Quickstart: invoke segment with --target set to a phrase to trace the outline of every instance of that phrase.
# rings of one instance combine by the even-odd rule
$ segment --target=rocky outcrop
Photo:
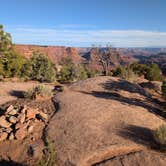
[[[34,132],[33,131],[36,125],[44,125],[48,120],[48,115],[38,109],[29,108],[26,106],[25,106],[20,109],[16,108],[12,105],[10,105],[6,110],[6,112],[0,118],[0,141],[18,139],[16,140],[21,140],[23,139],[30,134]]]
[[[88,166],[103,162],[111,158],[118,156],[125,155],[139,151],[141,151],[154,145],[152,131],[162,124],[165,123],[163,119],[166,115],[161,109],[159,105],[153,101],[150,94],[138,85],[115,77],[96,77],[75,83],[62,92],[56,95],[56,99],[60,102],[60,109],[50,121],[46,131],[48,136],[54,143],[54,147],[56,148],[57,166],[65,165]],[[147,160],[145,157],[142,161],[144,166]],[[136,161],[133,165],[137,165]]]

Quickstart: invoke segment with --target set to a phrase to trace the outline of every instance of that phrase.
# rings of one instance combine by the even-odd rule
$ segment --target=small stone
[[[17,110],[15,109],[11,110],[9,113],[8,111],[8,115],[16,115],[17,114]]]
[[[0,141],[6,140],[8,135],[9,134],[5,132],[1,132],[3,133],[0,133]]]
[[[26,128],[22,127],[18,129],[15,134],[16,139],[21,140],[25,138],[27,134]]]
[[[10,116],[9,121],[10,122],[14,124],[17,122],[17,118],[14,116]]]
[[[25,113],[22,112],[18,117],[18,121],[21,123],[24,123],[25,121],[25,116],[26,118]]]
[[[40,113],[37,115],[38,118],[45,122],[49,121],[48,120],[48,115],[42,112],[38,112]]]
[[[9,136],[9,140],[13,140],[14,138],[14,134],[12,132]]]
[[[38,114],[38,110],[36,109],[28,109],[26,112],[26,117],[28,120],[31,119],[35,119],[36,117],[37,112]]]
[[[23,108],[21,111],[21,113],[24,113],[25,114],[26,109],[27,111],[27,106],[25,104]]]
[[[5,132],[10,133],[11,133],[12,129],[13,128],[7,128],[6,127]]]
[[[14,109],[13,105],[11,105],[7,108],[6,113],[7,114]]]
[[[34,128],[33,126],[29,126],[28,129],[28,133],[32,133]]]
[[[5,116],[1,116],[0,119],[0,126],[5,128],[9,128],[11,126],[11,122],[10,124],[6,119]]]

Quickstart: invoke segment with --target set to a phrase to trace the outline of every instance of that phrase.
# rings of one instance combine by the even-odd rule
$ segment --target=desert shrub
[[[68,65],[63,65],[61,70],[60,73],[60,81],[63,82],[70,82],[74,81],[75,77],[75,66],[70,64],[66,64]]]
[[[34,52],[33,56],[28,64],[27,63],[24,67],[25,69],[23,70],[28,72],[24,75],[26,76],[27,75],[30,79],[35,80],[42,82],[51,82],[55,81],[56,75],[56,70],[54,64],[44,55],[38,52]],[[26,70],[28,67],[28,71]]]
[[[60,64],[62,67],[59,74],[59,80],[62,82],[71,82],[87,78],[86,72],[83,66],[82,65],[78,65],[74,64],[74,63],[71,58],[67,57],[66,57],[62,59],[60,63]]]
[[[154,131],[154,137],[155,141],[161,145],[161,148],[166,148],[166,124],[164,124],[162,125]]]
[[[137,73],[136,75],[130,67],[126,67],[120,66],[122,67],[118,67],[113,73],[113,76],[117,76],[121,78],[132,82],[136,81],[138,76],[137,77]]]
[[[146,74],[148,69],[148,65],[144,64],[134,63],[135,64],[131,64],[130,67],[133,71],[135,73],[139,76],[145,75]]]
[[[0,61],[1,61],[0,63],[2,66],[1,65],[1,70],[3,70],[2,76],[3,75],[5,77],[21,77],[21,73],[23,65],[26,63],[26,59],[22,56],[15,52],[12,52],[12,53],[5,55]]]
[[[161,81],[162,79],[162,72],[158,65],[156,64],[150,64],[150,66],[149,64],[146,72],[145,77],[145,78],[149,80],[150,81]]]
[[[163,81],[161,88],[162,92],[162,95],[165,100],[166,98],[166,81]]]
[[[157,64],[140,64],[134,63],[136,64],[133,64],[127,67],[119,67],[113,72],[113,76],[118,76],[128,80],[131,78],[132,80],[132,78],[136,78],[138,76],[142,76],[143,74],[144,78],[145,78],[149,80],[150,81],[161,81],[162,79],[162,74],[161,70]]]
[[[39,85],[37,86],[36,86],[32,88],[31,88],[26,92],[24,93],[24,97],[27,98],[34,100],[35,99],[39,96],[42,97],[51,97],[52,95],[52,90],[47,86],[43,85]]]
[[[12,41],[10,34],[5,32],[2,25],[0,25],[0,75],[2,75],[4,77],[20,77],[22,67],[26,60],[25,58],[24,58],[20,55],[14,51]]]

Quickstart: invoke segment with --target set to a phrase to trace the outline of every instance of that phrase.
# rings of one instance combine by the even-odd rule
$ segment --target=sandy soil
[[[39,85],[39,83],[35,82],[0,82],[0,105],[3,104],[8,101],[14,100],[18,98],[21,98],[22,96],[22,92],[25,91],[30,88],[34,86]]]

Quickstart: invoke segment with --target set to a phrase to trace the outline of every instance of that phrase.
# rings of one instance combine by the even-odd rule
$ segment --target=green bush
[[[162,79],[162,72],[158,65],[156,64],[152,64],[148,65],[147,71],[145,75],[145,78],[149,80],[150,81],[161,81]]]
[[[138,75],[133,72],[133,70],[129,67],[119,67],[113,72],[113,76],[117,76],[123,79],[133,82],[137,80],[138,76]]]
[[[52,90],[47,86],[43,85],[40,85],[36,86],[32,88],[31,88],[26,92],[24,93],[24,97],[27,98],[34,100],[39,96],[42,97],[51,97],[52,95]]]
[[[56,75],[56,71],[55,66],[47,57],[42,54],[38,52],[35,52],[33,56],[28,64],[24,65],[25,76],[29,77],[30,79],[35,80],[42,82],[51,82],[55,81]]]
[[[144,78],[145,78],[150,81],[161,81],[162,79],[162,73],[160,69],[157,64],[140,64],[134,63],[136,64],[133,64],[127,67],[123,66],[124,67],[119,67],[113,72],[113,76],[118,76],[128,80],[133,80],[134,77],[134,79],[138,76],[142,76],[143,74]]]
[[[80,64],[74,64],[72,60],[69,58],[63,58],[60,64],[62,66],[61,70],[59,74],[59,80],[62,82],[70,82],[82,80],[98,75],[98,72],[94,70],[93,70],[86,65]]]
[[[161,148],[164,148],[165,150],[166,146],[166,124],[164,124],[162,125],[154,131],[154,138],[157,143],[160,144]]]
[[[26,59],[20,55],[15,52],[10,53],[12,54],[8,54],[3,57],[0,61],[2,62],[0,62],[1,66],[2,74],[4,77],[21,77],[22,71],[21,73],[23,65],[26,63]]]
[[[163,81],[161,88],[162,92],[162,95],[165,100],[166,98],[166,81]]]

